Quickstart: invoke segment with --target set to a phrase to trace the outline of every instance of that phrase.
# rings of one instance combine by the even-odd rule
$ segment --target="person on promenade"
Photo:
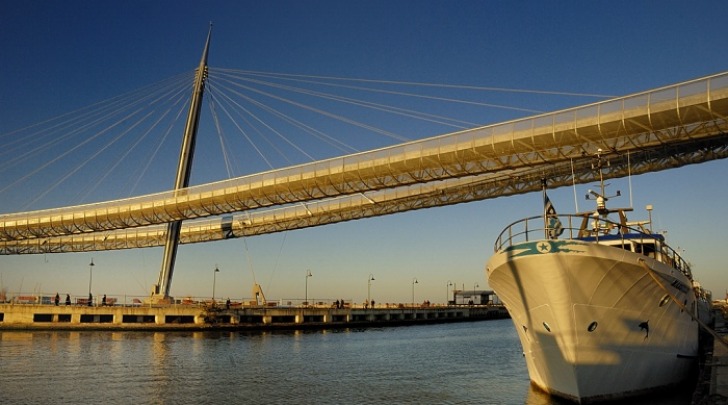
[[[54,300],[55,306],[58,306],[60,301],[60,297],[58,293],[56,293]]]
[[[89,293],[88,302],[87,304],[90,308],[92,305],[93,298],[91,293]]]
[[[65,302],[66,306],[70,306],[71,305],[71,301],[70,294],[67,293]]]
[[[106,294],[104,294],[102,298],[102,306],[106,306]]]

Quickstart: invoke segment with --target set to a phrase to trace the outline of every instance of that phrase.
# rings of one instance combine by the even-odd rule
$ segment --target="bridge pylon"
[[[175,195],[181,190],[188,187],[191,171],[202,102],[207,74],[207,61],[211,35],[212,25],[210,25],[207,38],[198,69],[197,69],[181,148],[175,184]],[[161,267],[158,283],[152,287],[152,294],[151,299],[152,303],[170,303],[172,299],[169,294],[180,236],[182,221],[169,222],[167,229],[163,261]]]

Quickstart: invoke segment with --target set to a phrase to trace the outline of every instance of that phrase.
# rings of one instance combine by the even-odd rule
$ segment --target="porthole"
[[[549,325],[545,322],[543,322],[543,325],[545,329],[549,332],[551,332],[551,329]]]
[[[670,300],[670,299],[669,295],[665,294],[661,299],[659,303],[659,307],[661,307],[667,304]]]
[[[594,332],[597,328],[598,324],[596,321],[593,321],[593,322],[589,324],[587,329],[589,333],[590,332]]]

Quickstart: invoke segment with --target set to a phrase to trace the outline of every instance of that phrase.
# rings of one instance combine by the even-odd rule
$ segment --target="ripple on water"
[[[103,403],[216,404],[220,403],[331,404],[353,403],[360,404],[521,404],[546,405],[563,403],[530,388],[520,345],[510,319],[483,322],[336,331],[243,333],[227,332],[0,332],[0,403]],[[644,400],[640,403],[664,403]]]

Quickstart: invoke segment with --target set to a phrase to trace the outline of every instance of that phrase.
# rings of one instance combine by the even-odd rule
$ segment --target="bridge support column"
[[[175,186],[176,191],[188,187],[194,154],[195,144],[202,102],[207,74],[207,59],[212,27],[210,27],[204,50],[196,74],[194,86],[189,108],[184,135],[179,158]],[[153,288],[152,303],[170,303],[169,293],[180,235],[181,221],[168,223],[163,261],[158,283]]]

